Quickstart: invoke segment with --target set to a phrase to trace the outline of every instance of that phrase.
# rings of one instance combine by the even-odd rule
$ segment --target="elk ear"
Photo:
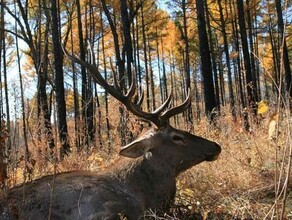
[[[135,141],[125,146],[120,150],[119,154],[126,157],[133,158],[137,158],[142,156],[150,149],[145,142],[146,141]]]

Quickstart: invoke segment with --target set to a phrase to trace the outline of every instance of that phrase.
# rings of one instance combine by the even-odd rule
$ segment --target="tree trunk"
[[[281,4],[281,0],[276,0],[276,7],[278,19],[279,36],[280,40],[280,45],[282,49],[281,58],[282,56],[284,67],[284,72],[286,83],[286,90],[291,100],[292,98],[292,87],[291,70],[289,60],[289,56],[288,51],[285,34],[284,31],[284,25],[282,11]]]
[[[135,27],[136,39],[136,53],[137,67],[138,83],[140,87],[140,91],[140,95],[143,89],[142,88],[142,74],[140,60],[140,51],[139,40],[138,40],[140,35],[139,34],[139,26],[138,17],[136,20],[136,25],[135,23],[136,29]]]
[[[163,102],[164,100],[163,89],[163,85],[161,73],[160,59],[159,46],[159,36],[158,29],[156,26],[156,33],[155,35],[156,39],[155,37],[156,43],[156,47],[157,59],[158,69],[159,85],[160,97],[160,101]]]
[[[150,111],[150,96],[149,79],[148,61],[147,55],[147,51],[146,34],[145,28],[144,15],[144,11],[143,4],[141,4],[141,14],[142,32],[143,49],[144,59],[145,67],[145,71],[146,89],[146,101],[147,111]]]
[[[187,13],[187,2],[186,0],[182,0],[182,4],[183,20],[183,39],[185,46],[185,57],[184,68],[185,72],[184,75],[186,87],[185,85],[185,91],[187,91],[191,89],[190,70],[190,49],[188,35]],[[190,128],[194,127],[191,125],[193,120],[192,111],[192,106],[190,105],[186,112],[187,123],[188,127],[190,124]]]
[[[255,54],[254,45],[253,40],[254,42],[253,35],[253,29],[251,16],[250,11],[251,9],[249,3],[250,0],[246,0],[247,10],[247,16],[248,32],[249,45],[250,45],[249,49],[251,56],[250,55],[251,71],[253,81],[254,91],[255,91],[254,96],[255,100],[258,100],[258,90],[259,86],[257,82],[258,82],[257,77],[255,65]]]
[[[188,37],[187,16],[186,12],[187,8],[187,5],[186,0],[182,0],[182,4],[183,20],[183,39],[185,46],[185,72],[186,88],[189,89],[190,87],[190,69],[189,52],[189,41]]]
[[[215,88],[216,104],[218,106],[218,110],[220,113],[220,95],[219,86],[218,73],[216,61],[216,58],[214,50],[213,36],[212,34],[211,25],[210,21],[208,8],[207,3],[207,1],[205,1],[206,17],[206,23],[208,31],[210,45],[210,49],[212,62],[212,66],[214,77]]]
[[[0,110],[0,137],[2,141],[0,141],[0,184],[5,190],[7,187],[8,170],[7,163],[7,158],[10,162],[11,152],[11,147],[12,145],[10,131],[10,117],[8,95],[7,79],[6,56],[6,52],[5,29],[5,22],[4,9],[5,1],[1,0],[0,19],[0,30],[1,28],[0,35],[0,84],[5,87],[0,89],[0,103],[6,103],[6,122],[5,124],[4,114],[5,116],[3,105],[1,105]],[[2,80],[2,65],[3,67],[4,83]],[[5,100],[4,102],[3,94],[2,92],[4,88]],[[1,55],[3,51],[3,56]]]
[[[59,27],[60,29],[57,4],[56,0],[51,0],[52,26],[52,31],[53,49],[54,57],[55,79],[55,87],[57,107],[58,126],[59,140],[61,145],[60,154],[61,159],[66,155],[70,154],[70,147],[68,137],[68,133],[66,117],[66,107],[64,89],[63,63],[63,56],[61,48],[60,36]]]
[[[162,36],[161,35],[161,39],[162,53],[162,65],[163,81],[162,79],[163,83],[164,93],[165,95],[164,100],[166,100],[168,96],[167,80],[166,74],[165,61],[164,49],[163,44]]]
[[[276,91],[280,84],[280,65],[279,56],[279,52],[277,49],[277,48],[273,33],[273,26],[271,17],[269,15],[269,34],[270,42],[272,49],[272,54],[273,60],[274,78],[275,84],[274,82],[272,86],[274,92],[275,91]]]
[[[126,56],[127,70],[128,81],[128,85],[130,85],[132,81],[132,68],[131,68],[133,61],[133,50],[132,46],[131,29],[131,25],[128,10],[127,1],[125,0],[120,0],[120,5],[121,15],[123,30],[124,41],[123,50],[123,55],[125,52]],[[123,60],[125,60],[124,58],[123,56]]]
[[[73,83],[74,105],[74,121],[75,139],[75,148],[76,146],[77,150],[80,150],[81,146],[81,126],[80,113],[79,100],[79,96],[78,87],[77,89],[78,82],[77,73],[75,69],[75,64],[72,60],[72,72],[73,76],[72,79]],[[73,55],[74,51],[74,49],[73,32],[71,28],[71,52]],[[72,22],[72,19],[69,21]]]
[[[49,31],[51,23],[51,16],[46,9],[43,9],[47,20],[46,23],[46,27],[43,38],[44,38],[44,43],[43,41],[44,46],[43,55],[42,52],[42,41],[40,40],[42,36],[41,28],[39,30],[39,40],[40,42],[36,51],[38,51],[38,55],[39,59],[37,59],[35,66],[38,77],[38,108],[39,116],[38,114],[39,120],[42,116],[44,120],[44,125],[45,129],[44,129],[46,140],[48,144],[49,149],[49,153],[52,157],[54,150],[55,144],[51,121],[51,113],[48,100],[46,87],[47,83],[49,60],[48,53],[49,55]],[[40,13],[39,17],[41,18],[42,14],[41,8],[41,1],[39,1],[39,13]],[[43,1],[43,7],[47,8],[45,1]],[[41,20],[39,18],[40,25],[41,27]],[[42,68],[38,68],[39,65]]]
[[[105,103],[105,111],[106,123],[106,127],[107,141],[108,153],[110,153],[110,148],[111,144],[110,137],[110,130],[109,115],[108,98],[108,94],[106,90],[104,95]],[[106,75],[108,74],[107,69],[106,61],[105,46],[104,37],[102,37],[101,42],[102,50],[103,63],[104,73],[104,79],[107,81],[108,76]],[[102,11],[100,14],[101,21],[100,19],[101,31],[102,36],[104,35],[104,29],[102,15]]]
[[[245,70],[246,81],[247,93],[247,102],[249,107],[254,108],[255,102],[256,102],[255,95],[256,93],[255,88],[253,84],[253,79],[251,69],[250,59],[248,46],[245,21],[245,16],[243,4],[243,0],[237,0],[238,10],[238,18],[240,30],[241,39],[243,55]]]
[[[22,128],[24,143],[25,148],[24,157],[24,162],[25,166],[24,173],[24,185],[28,179],[31,179],[31,171],[30,173],[27,167],[27,164],[30,160],[30,154],[28,146],[27,129],[27,120],[25,110],[25,106],[24,93],[22,76],[21,69],[20,57],[19,48],[17,28],[18,28],[16,24],[15,26],[16,38],[15,44],[16,42],[16,54],[18,62],[18,72],[20,88],[21,103],[22,117]],[[24,197],[24,192],[23,195]]]
[[[86,138],[87,148],[87,153],[88,151],[90,146],[95,146],[95,136],[96,128],[94,124],[94,114],[95,116],[94,109],[94,105],[93,84],[92,77],[89,73],[87,77],[86,94],[87,92],[86,97],[87,99],[85,105],[86,103],[86,110],[85,108],[86,114],[86,119],[85,117],[87,134]],[[94,40],[91,40],[90,36],[94,29],[91,27],[91,23],[88,24],[87,21],[91,21],[91,13],[86,13],[85,14],[85,39],[87,39],[89,43],[88,43],[91,48],[93,48],[93,44]],[[95,57],[89,57],[88,59],[90,63],[96,63]],[[91,7],[90,4],[91,3],[89,0],[89,7]],[[83,45],[84,46],[83,50],[85,51],[85,46]],[[89,18],[87,17],[88,15],[89,14]],[[87,9],[84,10],[87,11]],[[91,9],[88,10],[91,11]]]
[[[235,51],[237,52],[236,60],[235,61],[237,65],[237,69],[236,73],[237,73],[238,84],[239,96],[239,101],[243,109],[246,105],[246,104],[243,86],[243,81],[240,56],[239,39],[239,35],[237,26],[238,26],[237,20],[235,16],[234,15],[235,8],[235,4],[233,1],[233,6],[230,2],[230,7],[231,17],[233,18],[232,25],[232,30],[233,34]]]
[[[5,112],[6,118],[6,129],[8,134],[10,134],[10,114],[8,90],[7,77],[6,50],[5,32],[2,30],[5,30],[4,8],[5,3],[3,0],[1,0],[1,24],[0,28],[2,29],[0,32],[1,32],[1,36],[0,38],[1,42],[0,42],[3,54],[2,56],[3,60],[2,59],[3,64],[4,86],[5,100],[6,110],[5,108],[6,114]],[[7,152],[8,156],[11,150],[11,140],[10,135],[8,135],[6,149]],[[0,115],[0,120],[2,120],[4,115]],[[0,111],[4,113],[4,109],[3,109]],[[3,107],[4,106],[0,107],[3,108]],[[0,59],[1,61],[1,56]]]
[[[156,104],[155,91],[155,87],[154,78],[153,69],[151,65],[152,65],[151,54],[151,48],[150,44],[149,37],[147,37],[148,45],[148,49],[149,65],[150,81],[151,90],[152,100],[152,109],[155,110],[156,108]]]
[[[217,1],[219,8],[220,17],[221,29],[223,37],[224,45],[224,50],[226,61],[227,69],[228,83],[229,95],[231,112],[234,119],[236,117],[235,108],[235,103],[234,99],[233,86],[231,72],[231,68],[229,54],[229,50],[227,36],[225,24],[225,22],[223,14],[223,9],[221,4],[221,0],[217,0]]]
[[[93,140],[94,136],[92,131],[92,118],[93,116],[91,112],[92,112],[89,108],[91,107],[90,103],[91,99],[90,94],[90,87],[89,80],[86,73],[86,68],[83,66],[81,66],[81,70],[82,92],[82,111],[83,127],[82,131],[84,136],[84,143],[87,148],[89,147],[89,140]],[[80,1],[76,0],[77,13],[78,33],[79,45],[80,59],[84,61],[86,59],[83,35],[82,21],[80,5]]]
[[[197,22],[198,26],[199,42],[200,47],[201,65],[203,80],[204,85],[205,105],[205,112],[207,116],[210,120],[210,122],[214,122],[215,118],[215,115],[213,110],[217,107],[216,102],[214,88],[212,73],[212,69],[210,53],[208,39],[206,29],[205,15],[204,4],[204,0],[200,1],[196,0],[197,14]]]
[[[44,118],[45,136],[48,143],[50,154],[53,155],[53,151],[55,146],[51,122],[51,113],[49,107],[46,88],[47,80],[47,70],[48,64],[47,62],[49,58],[48,57],[48,38],[46,38],[47,42],[45,44],[44,53],[44,57],[41,70],[39,71],[38,72],[38,97],[41,113],[43,113],[39,115],[39,119],[42,114],[42,116]]]

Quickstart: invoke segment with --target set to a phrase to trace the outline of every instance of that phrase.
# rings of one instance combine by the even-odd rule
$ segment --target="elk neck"
[[[116,180],[121,186],[131,190],[135,195],[138,195],[139,201],[146,209],[152,208],[153,209],[166,209],[168,206],[171,200],[173,200],[175,195],[176,190],[175,171],[174,167],[167,164],[163,164],[162,162],[154,161],[148,159],[144,157],[142,157],[135,159],[125,159],[124,166],[120,166],[113,174]]]

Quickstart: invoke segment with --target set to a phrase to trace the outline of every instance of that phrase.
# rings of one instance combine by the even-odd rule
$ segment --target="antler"
[[[62,48],[65,55],[71,60],[87,68],[92,76],[99,85],[103,87],[106,91],[119,101],[131,112],[135,115],[145,120],[153,123],[159,128],[163,127],[168,124],[168,119],[173,116],[178,114],[184,111],[189,107],[191,99],[190,98],[190,91],[188,90],[186,99],[181,105],[168,109],[169,106],[172,99],[172,92],[168,97],[162,105],[152,112],[146,112],[142,110],[141,106],[143,98],[143,93],[137,103],[132,102],[134,96],[136,92],[136,86],[135,81],[136,76],[132,70],[132,81],[129,90],[125,96],[116,83],[114,85],[108,84],[106,80],[102,76],[95,63],[91,64],[82,60],[74,55],[69,54],[63,46]],[[94,58],[93,49],[90,48],[91,56],[93,60]]]

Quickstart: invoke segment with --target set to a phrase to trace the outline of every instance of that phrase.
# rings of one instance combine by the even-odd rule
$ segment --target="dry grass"
[[[194,134],[216,141],[222,146],[222,153],[217,161],[203,163],[182,174],[179,178],[177,185],[177,192],[176,203],[171,212],[160,217],[151,211],[147,215],[149,219],[280,219],[283,201],[286,200],[284,219],[292,219],[292,177],[288,186],[284,181],[288,174],[289,162],[291,162],[291,117],[287,114],[282,114],[279,121],[279,127],[276,139],[269,139],[269,121],[268,116],[256,123],[252,123],[250,132],[245,132],[241,121],[234,121],[228,113],[219,117],[216,128],[210,126],[206,121],[202,121],[199,126],[194,124]],[[106,154],[106,149],[95,148],[78,152],[73,150],[73,154],[60,163],[50,160],[36,148],[31,149],[35,163],[29,163],[31,170],[31,178],[37,178],[44,175],[71,170],[99,170],[116,157],[120,144],[118,131],[119,114],[113,114],[110,119],[112,131],[111,136],[112,148],[111,155]],[[23,181],[23,160],[18,160],[17,166],[10,166],[9,181],[10,186]],[[129,117],[128,125],[135,138],[140,132],[134,117]],[[44,143],[37,143],[38,148],[45,149]],[[284,200],[284,193],[280,193],[282,189],[286,190],[287,194]],[[104,135],[102,142],[107,143]],[[111,105],[117,105],[114,101]],[[21,155],[21,151],[17,154]]]

